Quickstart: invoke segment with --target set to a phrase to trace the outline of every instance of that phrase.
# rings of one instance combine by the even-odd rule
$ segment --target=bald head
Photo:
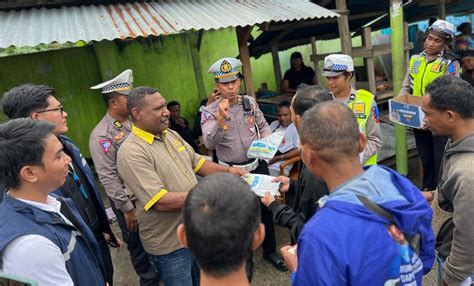
[[[300,132],[301,143],[305,148],[309,148],[318,154],[321,159],[327,162],[338,161],[354,157],[358,157],[359,151],[359,145],[360,133],[358,123],[352,111],[347,106],[342,103],[333,101],[319,103],[309,110],[304,114]]]

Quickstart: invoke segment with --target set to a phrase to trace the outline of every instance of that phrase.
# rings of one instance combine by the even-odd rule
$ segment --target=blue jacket
[[[63,208],[69,210],[69,214],[67,215],[61,211],[76,227],[67,224],[59,215],[39,209],[14,198],[5,193],[3,197],[3,201],[0,205],[0,225],[0,263],[4,250],[8,244],[18,237],[26,235],[40,235],[47,238],[59,247],[65,258],[69,253],[69,257],[66,261],[66,268],[75,285],[105,285],[102,267],[103,263],[102,258],[98,244],[94,236],[77,211],[72,200],[64,198],[60,199]],[[76,239],[74,244],[74,239],[70,240],[73,234]],[[73,247],[71,250],[67,248]]]
[[[305,226],[298,241],[298,268],[294,278],[294,285],[405,285],[415,281],[421,286],[422,275],[430,270],[434,261],[434,236],[431,226],[432,210],[417,188],[408,180],[390,169],[382,166],[371,166],[364,173],[343,184],[319,201],[320,208]],[[366,197],[391,213],[402,232],[409,235],[420,234],[420,252],[419,256],[407,245],[402,245],[394,240],[387,231],[388,221],[367,209],[357,198],[358,194]]]
[[[92,193],[91,199],[92,199],[97,207],[96,207],[98,218],[102,227],[103,227],[102,231],[109,234],[112,242],[116,242],[116,238],[112,230],[111,230],[107,215],[100,194],[99,189],[96,183],[93,173],[85,159],[78,148],[67,136],[61,135],[59,139],[67,153],[71,154],[71,158],[75,164],[79,167],[87,179],[87,182]],[[60,189],[55,189],[52,193],[62,197],[65,197]]]

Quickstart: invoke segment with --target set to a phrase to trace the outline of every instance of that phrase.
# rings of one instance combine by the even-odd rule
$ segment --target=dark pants
[[[417,148],[420,158],[422,162],[423,170],[423,189],[434,190],[437,186],[440,167],[444,151],[445,146],[447,142],[447,137],[433,136],[430,131],[425,131],[414,129],[414,134]]]
[[[139,236],[139,232],[132,232],[128,230],[124,216],[122,212],[116,209],[114,204],[111,200],[111,206],[116,216],[122,234],[123,240],[127,243],[127,247],[130,254],[131,260],[136,273],[140,278],[140,285],[144,286],[153,285],[159,285],[159,275],[154,266],[149,259],[148,255],[145,251],[143,247]]]
[[[102,256],[103,261],[104,263],[104,267],[106,282],[111,286],[113,285],[113,272],[114,272],[112,259],[111,256],[109,246],[106,241],[102,234],[97,234],[96,237]]]

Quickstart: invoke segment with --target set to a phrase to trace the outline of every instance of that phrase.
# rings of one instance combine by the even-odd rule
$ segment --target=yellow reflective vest
[[[423,96],[425,93],[425,89],[427,85],[437,78],[445,74],[448,68],[454,60],[458,60],[456,56],[448,51],[445,51],[442,56],[439,56],[433,60],[427,63],[427,61],[425,53],[414,55],[410,58],[410,68],[409,72],[410,88],[410,93],[416,96]]]
[[[354,113],[356,117],[359,124],[359,128],[361,132],[367,133],[367,129],[366,131],[367,124],[371,111],[372,104],[374,100],[374,95],[366,90],[360,89],[355,92],[355,99],[349,98],[348,106]],[[373,165],[377,165],[377,154],[375,154],[366,161],[365,166]]]

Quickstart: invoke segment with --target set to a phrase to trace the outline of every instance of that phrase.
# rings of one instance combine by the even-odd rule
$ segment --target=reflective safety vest
[[[367,133],[366,126],[367,128],[367,122],[369,118],[371,112],[372,104],[374,100],[374,95],[367,91],[362,89],[356,90],[355,99],[349,98],[348,106],[354,113],[359,124],[359,128],[361,132]],[[377,165],[377,154],[375,154],[369,158],[364,165],[366,166],[373,165]]]
[[[448,51],[445,51],[444,54],[429,62],[427,62],[426,56],[422,54],[413,55],[410,59],[410,68],[409,72],[410,88],[410,93],[416,96],[423,96],[425,93],[425,89],[427,85],[437,78],[445,74],[446,71],[453,61],[458,60],[456,56],[452,54]]]

